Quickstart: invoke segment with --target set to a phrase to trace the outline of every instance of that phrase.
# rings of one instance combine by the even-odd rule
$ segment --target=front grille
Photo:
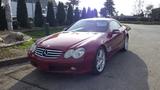
[[[35,53],[35,55],[42,57],[51,58],[55,59],[59,57],[63,54],[63,51],[52,49],[36,48]]]

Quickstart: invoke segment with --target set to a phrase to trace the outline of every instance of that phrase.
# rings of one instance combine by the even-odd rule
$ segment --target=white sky
[[[112,0],[114,1],[116,10],[119,11],[119,14],[124,13],[122,14],[129,15],[133,14],[135,2],[137,0]],[[86,7],[90,6],[89,7],[98,9],[99,11],[102,6],[103,8],[103,5],[106,0],[80,0],[79,8],[80,7],[81,8]],[[160,7],[160,0],[144,0],[144,8],[148,5],[150,4],[154,5],[154,8]],[[60,1],[65,2],[69,0],[57,0],[55,1]]]

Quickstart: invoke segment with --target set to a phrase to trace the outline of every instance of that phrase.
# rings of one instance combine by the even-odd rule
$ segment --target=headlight
[[[64,54],[64,58],[67,58],[65,59],[72,57],[74,51],[75,50],[71,49],[69,50]]]
[[[85,53],[85,49],[83,48],[78,48],[80,49],[76,49],[73,54],[73,56],[72,54],[73,58],[77,59],[82,57]]]
[[[64,59],[65,57],[66,59],[72,57],[75,59],[81,58],[85,53],[85,49],[83,48],[79,48],[75,50],[71,49],[67,51],[64,55]]]
[[[32,44],[31,48],[30,46],[30,51],[33,53],[36,49],[36,44],[34,44],[36,43]]]

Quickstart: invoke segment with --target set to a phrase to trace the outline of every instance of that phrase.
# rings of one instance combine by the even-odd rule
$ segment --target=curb
[[[16,64],[24,63],[29,61],[28,58],[29,57],[23,56],[25,57],[20,57],[6,60],[0,61],[0,68],[3,67]]]

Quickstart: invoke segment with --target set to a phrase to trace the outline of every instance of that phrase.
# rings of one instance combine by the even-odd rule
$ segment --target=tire
[[[106,52],[104,48],[102,47],[100,47],[97,51],[95,59],[93,65],[93,74],[97,75],[98,74],[102,73],[104,71],[106,64]]]
[[[123,46],[122,51],[128,51],[128,42],[129,38],[127,37],[125,37]]]

